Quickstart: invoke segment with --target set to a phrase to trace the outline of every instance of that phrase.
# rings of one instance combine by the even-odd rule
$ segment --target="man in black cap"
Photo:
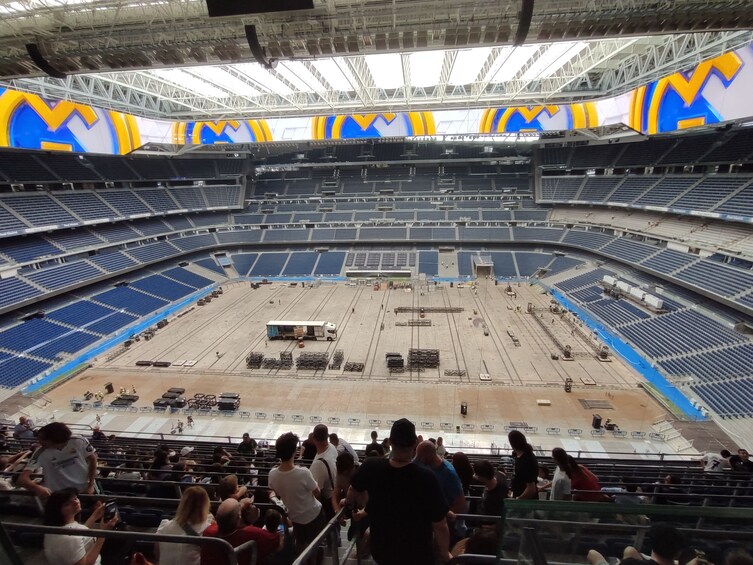
[[[367,458],[353,477],[346,501],[352,507],[361,494],[369,493],[365,511],[371,523],[371,552],[374,559],[379,565],[396,565],[408,563],[412,565],[433,565],[435,561],[432,532],[436,541],[439,559],[444,562],[449,561],[452,557],[449,552],[449,533],[445,517],[449,510],[438,481],[432,472],[412,462],[417,441],[414,424],[403,418],[393,423],[389,439],[392,448],[390,459]]]

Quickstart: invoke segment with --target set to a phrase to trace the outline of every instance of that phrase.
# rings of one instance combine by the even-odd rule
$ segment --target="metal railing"
[[[2,527],[9,531],[29,533],[46,534],[100,538],[119,540],[127,542],[159,542],[196,545],[201,548],[211,547],[220,552],[226,558],[225,565],[238,565],[238,556],[251,551],[249,565],[255,565],[257,558],[257,549],[256,542],[251,540],[235,548],[228,542],[222,538],[200,536],[151,534],[140,532],[131,532],[90,529],[78,529],[11,522],[1,522]]]
[[[325,540],[331,554],[330,556],[332,565],[340,565],[338,554],[338,539],[337,535],[344,509],[341,509],[326,525],[310,544],[301,552],[295,560],[292,565],[308,565],[311,563],[316,563],[316,556]]]

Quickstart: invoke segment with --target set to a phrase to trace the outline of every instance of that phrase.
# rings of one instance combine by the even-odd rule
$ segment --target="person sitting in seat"
[[[262,565],[280,548],[280,536],[275,532],[269,532],[253,525],[243,526],[242,515],[246,516],[250,521],[255,522],[259,519],[259,510],[246,498],[242,503],[231,498],[222,502],[218,508],[215,523],[207,527],[202,536],[222,538],[236,548],[249,541],[255,541],[257,549],[257,558],[256,562]],[[226,563],[224,555],[212,547],[206,546],[201,549],[201,565],[220,565]],[[239,565],[249,565],[251,558],[251,551],[239,553],[238,559]]]
[[[13,437],[17,439],[23,440],[30,439],[34,439],[33,422],[22,415],[19,419],[19,423],[15,425],[13,432]]]
[[[230,498],[237,500],[241,500],[247,496],[247,486],[239,486],[237,475],[231,474],[220,479],[217,490],[217,494],[221,501]]]
[[[668,474],[663,478],[662,482],[657,484],[653,504],[689,505],[689,499],[681,495],[686,494],[684,490],[678,486],[681,482],[679,477],[672,474]]]
[[[200,487],[189,487],[183,493],[174,518],[170,520],[163,520],[155,533],[165,535],[175,535],[200,536],[210,525],[215,520],[210,513],[210,501],[206,490]],[[158,542],[154,548],[160,565],[200,565],[201,557],[201,549],[198,545]]]
[[[66,488],[51,493],[45,505],[44,516],[44,525],[83,530],[94,528],[105,530],[112,530],[120,519],[116,514],[108,520],[105,519],[105,506],[102,502],[97,501],[88,520],[82,524],[78,522],[77,518],[81,512],[81,506],[78,496],[78,491],[74,488]],[[105,539],[96,537],[53,534],[45,534],[43,543],[45,556],[48,562],[58,565],[101,565],[100,555]]]
[[[241,443],[238,444],[237,449],[238,454],[243,455],[249,455],[251,456],[255,455],[257,447],[257,443],[255,439],[250,437],[250,433],[244,433],[242,439]]]

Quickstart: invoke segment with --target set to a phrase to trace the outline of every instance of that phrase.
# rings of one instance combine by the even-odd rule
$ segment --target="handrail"
[[[78,494],[80,500],[93,502],[100,501],[105,497],[116,501],[124,507],[135,503],[139,504],[139,508],[148,509],[158,509],[175,510],[180,502],[180,498],[146,498],[142,496],[134,496],[114,494],[108,494],[104,495],[98,494]],[[42,502],[33,492],[25,490],[0,490],[0,501],[5,498],[22,497],[27,498],[39,504],[40,517],[42,513]],[[287,516],[286,509],[272,502],[254,502],[255,506],[260,509],[273,509],[278,511],[282,516],[284,520]],[[220,505],[221,501],[215,500],[210,500],[210,508],[215,509]]]
[[[544,511],[593,514],[609,514],[662,515],[677,517],[743,519],[750,520],[750,508],[740,508],[701,506],[663,505],[649,504],[631,504],[617,505],[599,502],[558,501],[520,500],[512,499],[505,502],[508,519],[511,511]]]
[[[167,442],[201,446],[205,444],[236,445],[241,442],[242,437],[228,435],[224,436],[218,436],[198,434],[184,428],[184,435],[161,432],[131,431],[106,429],[100,430],[107,435],[116,434],[115,446],[122,440],[124,444],[131,440],[148,440],[156,442]],[[658,463],[687,464],[689,457],[697,459],[701,455],[690,455],[667,452],[651,453],[641,453],[641,459],[635,459],[635,451],[594,451],[578,450],[570,453],[575,459],[584,459],[590,462],[599,461],[611,462],[628,461],[641,461],[647,464]],[[500,455],[499,450],[509,451],[509,447],[472,447],[445,445],[448,452],[464,451],[471,459],[484,458],[512,457],[507,453]],[[257,447],[257,451],[271,450],[274,446],[275,438],[254,438],[259,442],[266,441],[269,447],[265,448]],[[68,424],[74,430],[92,430],[94,426],[89,424]],[[363,453],[368,443],[350,443],[357,450]],[[94,440],[94,444],[106,445],[110,440]],[[489,452],[481,454],[473,452],[482,449]],[[621,455],[628,456],[624,459],[612,457]],[[173,419],[185,415],[175,413]],[[19,442],[23,441],[16,438],[8,438]],[[544,457],[548,461],[552,460],[548,457]],[[34,440],[24,440],[30,443]],[[90,437],[85,438],[91,441]]]
[[[201,547],[215,547],[225,555],[228,565],[238,565],[236,552],[241,549],[245,550],[253,544],[253,540],[245,543],[237,548],[233,548],[231,544],[222,538],[212,537],[179,535],[152,534],[141,532],[129,532],[108,530],[86,529],[73,529],[69,528],[3,521],[2,526],[8,530],[29,532],[42,534],[71,535],[108,539],[142,541],[163,542],[197,545]],[[256,550],[252,548],[252,565],[255,563]]]
[[[344,508],[335,514],[321,531],[314,539],[301,553],[295,560],[292,565],[304,565],[315,553],[324,539],[331,533],[335,533],[335,528],[339,527],[340,520],[345,510]],[[330,546],[332,550],[332,561],[333,565],[338,565],[338,560],[335,542],[331,543]]]
[[[609,523],[577,522],[570,520],[565,521],[535,518],[525,518],[508,516],[505,521],[517,524],[539,527],[547,525],[565,528],[580,528],[586,525],[590,533],[598,532],[634,533],[640,531],[648,531],[652,527],[648,525],[612,524]],[[747,542],[750,538],[751,532],[744,530],[713,530],[694,528],[690,528],[678,526],[677,529],[683,532],[691,533],[695,537],[727,539],[734,540],[738,538]]]

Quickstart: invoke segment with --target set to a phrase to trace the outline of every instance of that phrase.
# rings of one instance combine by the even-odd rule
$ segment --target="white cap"
[[[193,451],[194,451],[194,448],[189,446],[188,446],[181,448],[180,455],[183,457],[187,456],[189,454]]]

